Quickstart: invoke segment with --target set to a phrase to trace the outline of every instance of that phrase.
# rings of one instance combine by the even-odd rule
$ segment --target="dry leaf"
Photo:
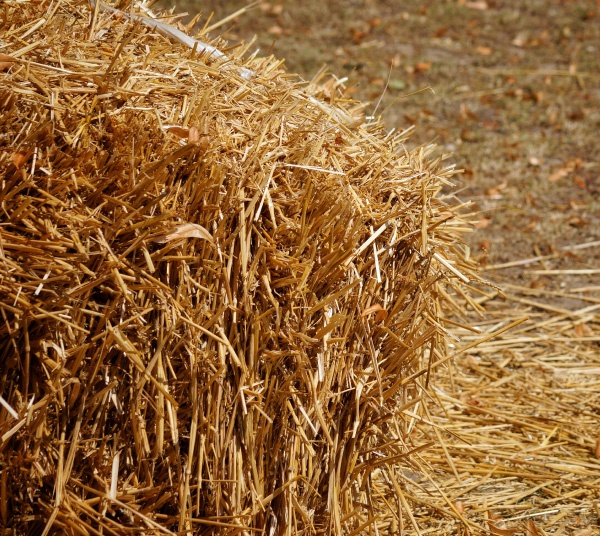
[[[169,125],[164,127],[164,130],[181,138],[189,138],[190,133],[190,129],[183,127],[175,125]]]
[[[355,44],[359,44],[368,34],[368,32],[364,31],[361,30],[354,27],[350,29],[352,35],[353,41]]]
[[[481,218],[479,221],[474,224],[474,227],[477,229],[483,229],[489,226],[491,219],[489,218]]]
[[[512,536],[519,531],[516,529],[504,529],[500,528],[496,525],[495,521],[499,521],[501,518],[495,515],[491,512],[487,512],[487,523],[491,533],[497,536]]]
[[[198,143],[200,140],[200,135],[198,130],[197,127],[193,126],[189,128],[188,138],[188,142],[191,143]]]
[[[491,251],[491,241],[487,239],[482,241],[478,244],[478,250],[483,252],[487,252]]]
[[[449,25],[444,25],[436,30],[433,35],[434,38],[440,38],[444,36],[447,32],[449,28]]]
[[[507,180],[503,182],[487,190],[486,189],[486,194],[492,196],[496,196],[500,195],[503,190],[507,188],[508,184]]]
[[[489,6],[487,2],[485,1],[474,1],[470,2],[466,2],[465,7],[476,10],[488,10]]]
[[[593,336],[594,333],[592,328],[591,328],[584,322],[574,325],[573,331],[577,337],[588,337]],[[597,446],[600,450],[600,437]],[[600,454],[600,451],[597,452]],[[600,458],[600,456],[596,457]]]
[[[574,215],[568,219],[567,222],[570,226],[578,228],[582,228],[588,225],[589,221],[579,216],[575,215]]]
[[[17,59],[11,56],[4,54],[0,54],[0,71],[6,70],[11,67],[13,63],[17,61]]]
[[[288,32],[278,25],[273,25],[266,31],[272,35],[277,36],[281,36]]]
[[[430,69],[433,63],[429,62],[418,62],[414,67],[415,72],[424,72]]]
[[[536,527],[534,523],[531,519],[528,519],[526,527],[526,536],[541,536],[541,534]]]
[[[192,223],[186,223],[180,225],[173,231],[165,236],[157,238],[154,241],[158,243],[164,243],[183,238],[198,238],[207,240],[212,243],[214,243],[213,239],[209,232],[201,225]]]
[[[524,33],[520,33],[512,40],[512,44],[517,47],[521,48],[525,46],[527,46],[526,45],[528,41],[528,36]]]
[[[575,159],[565,163],[562,167],[552,173],[547,179],[551,182],[556,182],[561,179],[567,176],[575,170],[581,167],[581,159]]]
[[[579,189],[583,190],[587,190],[588,188],[587,184],[585,179],[579,175],[577,175],[573,177],[573,181],[574,183]]]
[[[460,114],[462,118],[467,119],[474,120],[478,120],[478,116],[464,103],[461,103],[460,108]]]
[[[376,314],[375,319],[376,322],[380,322],[385,320],[388,316],[388,311],[383,308],[378,303],[367,308],[362,312],[361,316],[364,317],[374,313]]]
[[[388,315],[389,314],[387,310],[383,309],[381,311],[377,312],[375,319],[375,320],[377,323],[385,321],[387,319]]]
[[[478,54],[487,56],[492,54],[493,51],[492,48],[485,46],[477,46],[475,49]]]
[[[17,169],[20,169],[26,161],[27,158],[25,153],[23,152],[17,152],[12,155],[12,161],[14,165]]]

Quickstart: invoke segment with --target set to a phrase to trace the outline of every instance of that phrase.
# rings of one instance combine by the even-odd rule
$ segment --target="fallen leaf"
[[[375,319],[375,320],[377,323],[385,321],[387,319],[388,315],[389,314],[387,310],[383,309],[377,313]]]
[[[485,46],[477,46],[475,49],[478,54],[487,56],[491,55],[493,51],[492,48]]]
[[[371,30],[381,25],[382,21],[383,20],[379,17],[375,17],[368,22],[369,27]]]
[[[474,120],[478,120],[478,116],[464,103],[460,103],[460,114],[462,118],[467,119]]]
[[[485,1],[474,1],[470,2],[465,2],[465,7],[476,10],[481,10],[481,11],[490,9],[489,8],[489,4]]]
[[[204,239],[212,243],[214,243],[213,239],[209,232],[201,225],[192,223],[186,223],[178,226],[173,231],[166,235],[161,237],[155,238],[154,241],[158,243],[164,243],[183,238],[197,238]]]
[[[501,518],[495,515],[491,512],[487,512],[487,523],[491,533],[497,536],[512,536],[519,531],[516,529],[505,529],[499,528],[495,522],[501,520]]]
[[[266,31],[272,35],[276,36],[280,36],[284,35],[285,31],[281,26],[277,25],[273,25]]]
[[[567,221],[568,224],[573,227],[580,228],[587,226],[590,222],[579,216],[573,215],[575,216],[570,217]]]
[[[448,25],[444,25],[436,30],[433,35],[434,38],[440,38],[444,36],[447,32],[449,28],[449,26]]]
[[[164,127],[164,130],[180,138],[188,138],[189,136],[190,129],[185,127],[183,127],[176,125],[168,125]]]
[[[477,229],[483,229],[489,226],[491,219],[489,218],[481,218],[479,221],[474,224],[474,227]]]
[[[198,130],[197,127],[193,126],[189,128],[188,137],[188,142],[191,143],[198,143],[200,140],[200,135]]]
[[[486,189],[486,194],[490,196],[496,196],[501,195],[501,192],[505,189],[506,189],[508,185],[508,181],[503,181],[503,182],[487,190]]]
[[[351,28],[352,37],[355,44],[359,44],[368,34],[368,32],[355,28]]]
[[[14,165],[17,169],[20,169],[26,161],[27,157],[26,158],[26,153],[20,151],[13,154],[11,159]]]
[[[528,42],[528,38],[526,34],[524,33],[519,33],[512,41],[512,45],[513,45],[520,48],[524,47],[527,43]]]
[[[576,175],[573,179],[574,184],[580,189],[583,190],[587,190],[588,188],[587,184],[584,178],[579,175]]]
[[[427,71],[428,70],[432,67],[432,63],[430,62],[418,62],[414,67],[415,72],[419,72],[418,73]]]
[[[562,167],[552,173],[547,179],[551,182],[556,182],[563,178],[567,176],[575,170],[581,167],[581,159],[575,159],[565,163]]]
[[[541,536],[541,534],[536,527],[534,523],[531,519],[528,519],[526,527],[526,536]]]
[[[478,245],[478,250],[484,252],[489,252],[491,249],[491,241],[486,239],[486,240],[481,241]]]
[[[11,67],[13,63],[17,61],[17,59],[11,56],[4,54],[0,54],[0,71],[6,70]]]
[[[583,322],[576,325],[573,330],[576,336],[580,337],[593,336],[593,330],[584,322]],[[596,443],[596,447],[595,454],[597,458],[600,458],[600,439],[599,437]]]

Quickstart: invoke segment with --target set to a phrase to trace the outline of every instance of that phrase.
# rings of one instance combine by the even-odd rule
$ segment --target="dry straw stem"
[[[405,470],[433,441],[420,441],[415,424],[428,421],[426,388],[435,364],[446,361],[448,335],[444,315],[478,306],[463,283],[478,279],[460,247],[460,235],[468,226],[439,193],[454,171],[424,149],[406,150],[402,136],[387,135],[379,123],[362,121],[359,105],[285,73],[276,59],[244,58],[244,47],[227,51],[228,58],[173,41],[136,17],[142,6],[120,3],[123,14],[76,0],[4,1],[1,17],[0,151],[0,522],[5,534],[359,534],[416,526]],[[198,39],[220,51],[226,44],[203,34]]]
[[[470,534],[502,534],[506,535],[567,534],[590,536],[598,531],[600,482],[600,396],[600,317],[598,313],[600,294],[586,296],[574,291],[560,292],[506,284],[507,297],[491,299],[486,307],[486,320],[471,319],[481,334],[458,328],[452,331],[464,342],[482,339],[482,334],[494,332],[526,315],[530,318],[514,329],[465,351],[455,362],[455,373],[433,374],[433,396],[437,403],[429,406],[431,426],[419,428],[423,441],[429,439],[435,445],[412,463],[421,465],[406,493],[422,501],[422,507],[412,510],[417,522],[440,535],[459,534],[462,528],[439,517],[440,510],[451,516],[451,505],[459,509],[470,524]],[[447,498],[432,506],[436,486],[441,487]]]

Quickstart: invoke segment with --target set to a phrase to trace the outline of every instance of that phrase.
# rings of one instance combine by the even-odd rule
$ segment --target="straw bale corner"
[[[402,491],[405,469],[427,444],[414,435],[415,423],[425,416],[429,371],[449,358],[444,316],[462,300],[476,306],[463,289],[473,268],[459,245],[465,224],[440,193],[454,170],[422,149],[406,150],[403,134],[388,134],[376,120],[361,118],[359,106],[288,75],[277,60],[251,57],[241,48],[222,54],[223,43],[202,35],[189,44],[180,35],[150,24],[142,5],[120,6],[121,11],[76,0],[21,2],[6,0],[0,34],[0,313],[0,525],[6,534],[198,534],[354,534],[378,520],[392,531],[411,517]]]

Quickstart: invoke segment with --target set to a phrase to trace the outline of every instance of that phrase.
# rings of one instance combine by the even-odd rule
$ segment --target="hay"
[[[439,403],[430,407],[430,419],[440,433],[432,433],[431,427],[422,427],[423,440],[433,436],[435,443],[419,460],[420,468],[405,493],[421,505],[412,511],[421,527],[441,535],[462,534],[451,507],[458,508],[470,527],[469,534],[486,534],[540,536],[544,534],[568,534],[588,536],[598,533],[599,505],[600,445],[599,435],[600,327],[598,287],[569,287],[557,284],[560,291],[547,288],[531,288],[505,283],[506,297],[495,296],[486,303],[486,319],[471,322],[485,334],[526,316],[530,318],[513,330],[464,352],[455,362],[455,373],[435,374],[433,394]],[[457,328],[456,332],[465,342],[482,337]]]
[[[474,275],[458,239],[468,227],[439,194],[454,170],[422,148],[409,153],[403,145],[405,134],[387,134],[376,120],[363,121],[358,104],[345,101],[339,87],[300,84],[274,59],[243,58],[246,50],[198,36],[226,57],[196,43],[189,48],[147,27],[147,21],[74,0],[5,3],[0,36],[0,149],[0,345],[0,524],[18,534],[143,534],[206,533],[235,534],[357,534],[385,523],[400,530],[414,521],[404,491],[413,457],[429,445],[415,438],[415,423],[427,417],[426,390],[432,370],[454,356],[447,349],[446,312],[477,306],[464,287]],[[374,482],[385,482],[394,494],[381,498]],[[142,7],[119,6],[127,15]]]

